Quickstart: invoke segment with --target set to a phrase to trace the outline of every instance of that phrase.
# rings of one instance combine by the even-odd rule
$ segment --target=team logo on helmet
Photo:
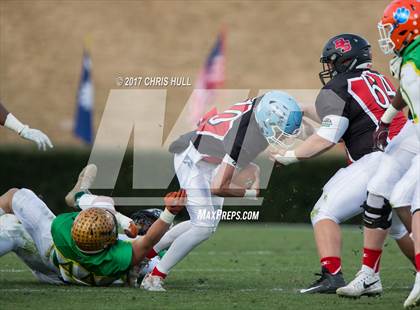
[[[403,7],[399,7],[393,14],[393,17],[395,21],[399,24],[403,24],[407,22],[408,21],[410,16],[410,12],[407,8]]]
[[[345,53],[351,51],[352,47],[350,41],[343,38],[339,38],[334,41],[333,42],[336,50],[341,50],[342,53]]]

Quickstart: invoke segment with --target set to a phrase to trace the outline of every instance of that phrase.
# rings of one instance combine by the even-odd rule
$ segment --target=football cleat
[[[379,273],[375,273],[374,270],[366,266],[362,266],[362,269],[357,273],[355,278],[346,286],[337,289],[336,293],[341,297],[358,298],[362,296],[377,296],[381,294],[383,290],[380,278]]]
[[[409,295],[405,301],[404,304],[404,308],[409,309],[413,308],[420,305],[420,272],[419,274],[417,271],[414,285]]]
[[[166,291],[166,290],[163,286],[164,280],[162,277],[153,275],[150,273],[143,278],[143,279],[140,286],[143,289],[149,291]]]
[[[345,282],[341,271],[333,275],[333,274],[329,273],[325,267],[322,267],[321,274],[315,274],[321,277],[317,280],[306,289],[301,289],[300,292],[302,294],[312,294],[316,293],[331,294],[335,294],[337,289],[343,286],[345,286]]]
[[[70,207],[75,208],[76,208],[76,206],[75,195],[79,192],[84,191],[88,191],[94,181],[96,177],[97,171],[97,166],[94,164],[89,164],[81,171],[79,175],[78,180],[74,187],[65,197],[66,204]]]

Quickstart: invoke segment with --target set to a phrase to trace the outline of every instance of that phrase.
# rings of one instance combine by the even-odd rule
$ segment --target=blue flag
[[[83,56],[83,61],[81,78],[78,91],[77,98],[77,107],[74,131],[74,134],[88,144],[92,144],[93,140],[92,125],[93,116],[94,94],[92,81],[91,76],[91,61],[89,53],[86,51],[84,51]]]

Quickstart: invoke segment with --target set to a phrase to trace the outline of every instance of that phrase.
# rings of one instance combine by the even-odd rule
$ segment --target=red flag
[[[211,105],[215,98],[214,89],[222,87],[225,80],[225,34],[223,30],[219,35],[216,42],[207,58],[205,65],[200,72],[195,85],[195,89],[190,106],[190,118],[192,123],[196,124]]]

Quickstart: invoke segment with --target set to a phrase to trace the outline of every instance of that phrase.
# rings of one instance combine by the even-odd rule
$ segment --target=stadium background
[[[44,153],[36,152],[33,145],[6,130],[0,130],[0,192],[14,186],[31,188],[42,195],[55,212],[64,211],[62,197],[75,180],[77,173],[88,159],[89,149],[72,136],[76,92],[79,84],[84,39],[88,37],[93,66],[93,78],[95,89],[95,129],[99,123],[109,91],[116,87],[115,80],[118,76],[185,76],[195,79],[221,27],[227,30],[226,88],[250,89],[253,95],[260,89],[319,88],[318,74],[320,70],[319,55],[324,43],[330,36],[343,32],[359,33],[372,42],[375,68],[388,73],[388,59],[378,49],[376,23],[388,1],[152,1],[20,1],[0,0],[0,98],[9,109],[23,121],[46,132],[56,146],[55,150]],[[276,169],[266,193],[261,220],[288,222],[308,221],[309,211],[318,197],[322,186],[338,168],[345,165],[342,149],[338,148],[321,159],[281,169]],[[192,87],[169,88],[164,128],[165,135],[169,132],[192,91]],[[105,194],[131,195],[131,155],[128,151],[115,191]],[[145,114],[144,127],[149,124]],[[163,191],[152,191],[158,196]],[[156,155],[149,155],[151,162]],[[150,194],[143,191],[135,194]]]

